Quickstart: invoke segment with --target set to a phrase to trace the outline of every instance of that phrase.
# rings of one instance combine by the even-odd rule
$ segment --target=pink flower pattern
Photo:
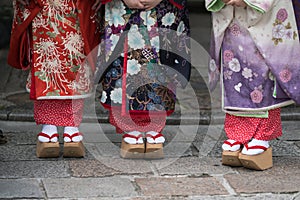
[[[284,83],[286,83],[290,81],[292,76],[292,73],[287,69],[282,70],[279,74],[280,78],[280,80]]]
[[[283,22],[287,19],[288,15],[287,11],[285,11],[287,10],[283,8],[281,9],[277,12],[276,18],[280,21]]]
[[[240,29],[240,28],[237,24],[233,24],[230,28],[230,32],[235,36],[239,36],[241,32]]]
[[[257,89],[256,89],[250,93],[250,96],[253,103],[260,103],[263,99],[263,95],[261,91]]]
[[[224,58],[224,60],[227,64],[229,62],[233,59],[234,55],[233,52],[229,50],[225,50],[223,54]]]

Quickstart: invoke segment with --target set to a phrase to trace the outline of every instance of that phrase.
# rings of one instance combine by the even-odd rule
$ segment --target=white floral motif
[[[127,73],[131,75],[138,74],[138,73],[140,70],[141,66],[138,62],[137,60],[133,59],[132,60],[128,60],[127,63]]]
[[[107,93],[104,91],[102,91],[101,100],[99,100],[103,103],[105,103],[107,99]]]
[[[122,88],[116,88],[112,91],[111,92],[111,96],[110,94],[111,100],[115,103],[120,103],[121,105],[122,101]]]
[[[286,32],[286,30],[284,26],[285,25],[279,24],[274,27],[272,33],[273,31],[273,37],[277,39],[283,38]]]
[[[247,79],[251,78],[250,79],[253,77],[252,70],[248,68],[244,68],[242,72],[242,76]]]
[[[120,25],[124,25],[125,23],[125,19],[124,21],[123,15],[126,14],[125,6],[124,5],[122,1],[113,1],[111,2],[106,4],[105,9],[105,20],[109,22],[108,23],[110,26],[115,25],[113,26],[117,27]]]
[[[183,32],[185,29],[185,23],[184,25],[183,21],[181,21],[178,26],[177,29],[177,36],[180,36]]]
[[[112,42],[112,43],[111,51],[113,51],[115,47],[119,40],[120,36],[115,34],[112,34],[110,38]]]
[[[155,51],[159,51],[160,47],[160,43],[159,36],[154,36],[156,37],[151,38],[150,42],[152,47],[153,47],[157,50]]]
[[[162,25],[167,26],[171,26],[175,21],[175,17],[174,13],[170,13],[170,12],[166,14],[162,19]]]
[[[229,67],[232,71],[237,72],[239,72],[241,69],[240,63],[238,59],[234,58],[229,62]]]
[[[144,23],[144,25],[146,25],[148,30],[150,31],[152,26],[155,25],[155,19],[150,16],[151,12],[152,11],[144,11],[140,13],[140,17],[143,19]]]
[[[133,25],[130,29],[128,33],[128,43],[130,47],[134,49],[134,50],[143,48],[145,45],[145,40],[144,40],[142,35],[139,32],[138,26],[137,25]]]
[[[211,71],[213,71],[217,70],[217,68],[216,63],[214,59],[210,60],[210,65],[209,66]]]
[[[81,35],[72,32],[68,33],[67,32],[66,38],[61,38],[63,39],[63,43],[65,48],[64,50],[69,50],[70,60],[73,60],[74,58],[73,56],[75,55],[78,62],[80,62],[80,57],[82,58],[86,57],[80,52],[83,52],[83,44]]]

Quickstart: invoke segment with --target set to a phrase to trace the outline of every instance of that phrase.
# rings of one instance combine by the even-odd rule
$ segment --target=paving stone
[[[0,162],[0,178],[29,178],[58,177],[70,177],[68,167],[68,163],[65,161],[54,160],[50,161],[44,161],[40,160],[42,161],[18,161]]]
[[[228,174],[224,176],[232,187],[237,193],[290,193],[299,192],[300,178],[300,157],[279,157],[274,159],[273,168],[263,171],[257,171],[249,170],[242,168],[238,168],[239,174]]]
[[[72,174],[73,177],[98,177],[111,176],[115,175],[120,174],[120,171],[115,170],[109,167],[108,167],[101,162],[97,160],[74,160],[69,162],[70,170]]]
[[[234,173],[235,171],[234,169],[226,166],[221,165],[220,159],[216,158],[208,157],[182,157],[184,158],[174,159],[166,159],[159,161],[152,161],[154,165],[155,165],[157,169],[159,174],[163,176],[166,175],[183,175],[198,176],[202,176],[207,174],[212,175],[217,174],[221,174]]]
[[[114,176],[116,177],[96,178],[73,178],[71,179],[67,178],[53,179],[55,178],[42,179],[48,198],[86,198],[88,199],[98,197],[129,197],[137,195],[135,188],[129,179],[124,177]]]
[[[282,140],[287,140],[296,141],[300,141],[300,133],[299,135],[300,130],[299,121],[283,121],[282,124],[283,133],[282,137],[279,138]]]
[[[291,194],[252,194],[253,195],[246,194],[248,195],[223,196],[200,196],[186,198],[189,200],[221,200],[219,199],[226,200],[294,200],[295,195]]]
[[[36,148],[36,146],[34,145],[21,145],[17,146],[7,145],[2,145],[0,147],[0,151],[2,152],[0,155],[0,160],[3,161],[12,161],[31,160],[37,160],[36,153],[35,154]]]
[[[103,165],[107,166],[107,167],[120,172],[123,174],[127,174],[131,175],[138,174],[153,174],[153,169],[154,167],[151,161],[152,160],[136,159],[124,159],[119,157],[119,158],[100,157],[96,157],[96,159],[102,163]]]
[[[84,143],[84,144],[86,148],[87,152],[93,156],[93,158],[100,158],[104,157],[115,158],[120,158],[120,143],[113,143],[109,142],[111,143]]]
[[[211,125],[207,127],[206,132],[199,132],[202,130],[199,130],[196,139],[193,143],[199,152],[200,157],[201,156],[213,156],[220,157],[221,146],[224,141],[225,139],[226,141],[226,136],[224,131],[223,129],[223,125]]]
[[[39,125],[38,127],[34,122],[20,121],[0,121],[0,126],[2,130],[5,134],[6,132],[19,133],[37,133],[41,130],[41,126]]]
[[[0,179],[0,198],[8,198],[13,199],[20,198],[24,199],[25,198],[44,198],[44,196],[39,184],[38,180],[34,179]]]
[[[20,145],[36,145],[37,139],[37,134],[33,132],[28,131],[24,132],[19,132],[15,131],[13,132],[4,132],[4,135],[7,137],[8,141],[7,145],[13,146]]]
[[[274,140],[273,139],[270,143],[273,149],[273,156],[300,156],[300,148],[292,141]]]
[[[162,177],[153,177],[149,178],[135,178],[135,182],[139,187],[143,196],[150,196],[154,198],[157,196],[167,196],[176,195],[180,196],[199,195],[219,195],[224,194],[222,195],[228,194],[227,190],[213,177],[199,178],[177,177],[164,178]]]

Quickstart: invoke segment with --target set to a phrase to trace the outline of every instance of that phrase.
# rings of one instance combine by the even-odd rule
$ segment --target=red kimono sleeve
[[[90,0],[81,0],[79,1],[78,2],[78,8],[80,11],[78,15],[79,17],[80,28],[81,32],[84,42],[84,48],[85,54],[87,57],[90,66],[94,71],[96,67],[97,48],[96,50],[97,45],[99,45],[100,41],[100,33],[98,29],[97,30],[98,23],[96,19],[97,16],[95,12],[92,8],[94,1]]]
[[[10,46],[7,58],[7,63],[11,66],[15,68],[22,69],[26,69],[31,66],[30,65],[31,60],[30,59],[30,43],[31,45],[30,37],[30,33],[31,31],[30,26],[33,19],[39,12],[42,8],[42,2],[39,0],[35,0],[37,1],[30,1],[30,4],[28,5],[28,9],[30,13],[26,19],[22,22],[21,23],[14,19],[14,22],[10,38]],[[16,13],[16,16],[22,14],[20,13]],[[19,12],[23,12],[22,11],[18,9]],[[18,4],[15,6],[19,6]],[[15,12],[17,11],[16,9]]]

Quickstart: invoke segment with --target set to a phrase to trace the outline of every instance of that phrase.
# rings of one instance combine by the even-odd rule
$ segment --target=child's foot
[[[129,132],[123,135],[123,139],[126,143],[131,144],[142,144],[144,143],[143,138],[143,136],[141,132],[137,131],[133,131]]]
[[[237,141],[230,139],[229,139],[225,141],[224,142],[222,146],[222,149],[225,151],[234,151],[232,152],[237,151],[241,148],[241,143]]]
[[[154,131],[150,131],[146,133],[146,138],[148,143],[153,144],[164,143],[165,141],[165,140],[164,136],[160,133]]]
[[[270,146],[268,141],[253,139],[252,141],[247,144],[245,144],[244,148],[242,150],[242,154],[249,155],[257,155],[262,153],[267,150]]]
[[[121,149],[120,154],[122,158],[142,158],[144,157],[145,147],[142,133],[138,131],[132,131],[128,133],[126,133],[123,135],[123,139],[121,145]]]
[[[79,142],[83,140],[83,136],[82,135],[79,131],[78,127],[65,127],[64,130],[64,142]]]
[[[42,131],[38,134],[38,140],[37,144],[36,153],[37,157],[42,158],[59,157],[59,147],[58,138],[57,127],[53,125],[43,125]]]
[[[54,142],[54,143],[58,141],[57,127],[53,125],[43,125],[42,130],[38,135],[38,140],[41,142]]]
[[[165,141],[165,140],[164,136],[160,133],[154,131],[150,131],[146,133],[146,138],[147,142],[146,145],[145,158],[148,159],[157,159],[162,158],[164,157],[163,148],[163,144]]]
[[[78,127],[65,127],[63,137],[64,135],[64,141],[63,156],[66,157],[76,157],[76,158],[85,156],[85,150],[84,146],[82,142],[83,138],[81,131],[80,133]]]

